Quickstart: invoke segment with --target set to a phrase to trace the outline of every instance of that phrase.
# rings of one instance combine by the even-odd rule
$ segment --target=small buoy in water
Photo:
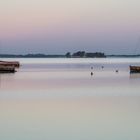
[[[102,70],[104,67],[105,66],[102,66]]]
[[[116,70],[116,74],[117,73],[120,71]]]
[[[93,67],[90,68],[93,69]]]
[[[91,72],[91,77],[93,74],[93,72]]]

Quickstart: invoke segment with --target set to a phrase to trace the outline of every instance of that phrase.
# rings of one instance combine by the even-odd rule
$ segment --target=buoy
[[[91,72],[91,77],[93,74],[93,72]]]

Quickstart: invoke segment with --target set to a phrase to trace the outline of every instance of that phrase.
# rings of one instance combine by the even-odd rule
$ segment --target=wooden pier
[[[130,66],[130,73],[140,73],[140,66]]]
[[[17,68],[21,67],[20,66],[20,63],[17,61],[0,61],[0,66],[13,66]]]
[[[16,68],[19,68],[20,67],[20,63],[17,61],[9,62],[11,61],[0,61],[0,73],[15,73],[16,72]]]

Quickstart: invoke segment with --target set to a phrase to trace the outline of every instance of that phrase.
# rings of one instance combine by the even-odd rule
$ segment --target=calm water
[[[93,59],[59,59],[3,59],[6,60],[16,60],[20,61],[22,65],[16,74],[0,74],[0,140],[133,140],[140,140],[140,135],[139,131],[140,129],[140,74],[134,74],[130,75],[129,70],[129,65],[140,65],[140,58],[124,59],[119,58]],[[91,76],[90,72],[93,72],[93,76]],[[115,70],[119,70],[118,74]],[[93,70],[90,68],[93,67]]]

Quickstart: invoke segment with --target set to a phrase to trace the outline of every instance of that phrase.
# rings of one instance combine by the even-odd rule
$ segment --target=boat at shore
[[[140,66],[130,66],[130,73],[140,73]]]
[[[0,61],[0,73],[15,73],[16,72],[16,68],[19,68],[20,67],[20,63],[17,61],[11,61],[13,62],[9,61]]]
[[[0,66],[13,66],[17,68],[21,67],[20,66],[20,63],[17,61],[0,61]]]
[[[16,71],[14,66],[1,66],[0,64],[0,73],[15,73]]]

